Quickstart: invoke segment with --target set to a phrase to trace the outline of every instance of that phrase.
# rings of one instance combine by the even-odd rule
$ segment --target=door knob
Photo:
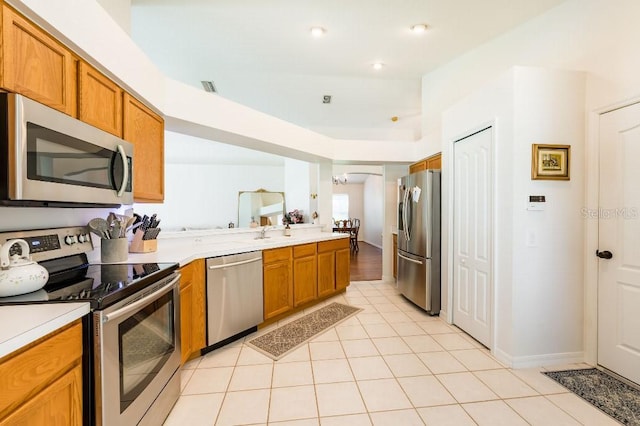
[[[606,259],[610,259],[614,256],[613,255],[610,251],[602,251],[596,250],[596,254],[599,258]]]

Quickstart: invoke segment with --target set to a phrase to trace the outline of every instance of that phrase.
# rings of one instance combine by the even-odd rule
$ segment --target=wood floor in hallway
[[[351,252],[350,271],[350,281],[363,281],[382,280],[382,250],[374,246],[359,240],[359,252]]]

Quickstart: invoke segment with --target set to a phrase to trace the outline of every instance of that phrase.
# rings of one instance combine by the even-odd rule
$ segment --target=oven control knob
[[[64,240],[67,245],[72,245],[76,243],[76,237],[72,235],[70,235],[65,237],[65,240]]]
[[[85,243],[83,242],[87,241],[87,238],[85,234],[79,234],[77,237],[78,242],[81,243]]]

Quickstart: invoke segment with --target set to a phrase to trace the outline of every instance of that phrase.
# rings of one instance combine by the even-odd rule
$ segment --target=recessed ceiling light
[[[321,27],[312,27],[310,30],[311,33],[313,37],[319,37],[323,36],[326,32],[326,29],[325,29]]]
[[[372,68],[375,70],[381,70],[383,68],[384,64],[380,62],[375,62],[377,63],[372,64]]]
[[[416,24],[411,27],[411,29],[414,33],[419,34],[426,32],[427,26],[426,24]]]

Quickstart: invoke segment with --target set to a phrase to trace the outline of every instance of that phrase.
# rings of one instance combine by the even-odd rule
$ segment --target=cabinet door
[[[336,287],[335,276],[335,251],[330,251],[326,252],[322,252],[317,254],[318,272],[318,297],[326,296],[334,292]]]
[[[2,426],[35,425],[82,425],[82,365],[77,365],[50,385],[29,400],[0,423]]]
[[[425,170],[426,170],[426,162],[427,161],[424,160],[420,161],[409,166],[409,172],[410,174]]]
[[[348,247],[344,249],[340,249],[335,252],[336,274],[336,290],[341,290],[347,287],[350,283],[350,251]]]
[[[317,275],[317,271],[316,254],[313,255],[294,259],[293,264],[294,286],[294,306],[298,306],[302,304],[316,299],[317,295],[317,285],[316,281]]]
[[[426,169],[441,169],[441,154],[436,154],[426,159]]]
[[[204,259],[198,259],[180,269],[181,276],[180,285],[181,349],[181,360],[183,364],[206,346],[206,332],[205,328],[206,320],[206,304],[205,299],[206,295],[205,280]]]
[[[193,287],[191,282],[183,283],[181,279],[180,290],[180,318],[181,322],[180,326],[181,334],[181,365],[188,361],[191,355],[194,351],[193,344],[193,321],[192,323],[193,313],[192,309],[194,304]]]
[[[79,95],[78,116],[80,120],[92,125],[117,136],[122,137],[123,116],[122,118],[123,91],[119,86],[95,69],[84,62],[80,61],[78,69],[78,79]]]
[[[10,91],[22,94],[28,97],[72,116],[76,116],[76,72],[77,60],[71,52],[39,28],[8,7],[2,6],[2,71],[0,75],[2,87]]]
[[[293,284],[291,259],[287,260],[282,260],[264,265],[263,269],[264,291],[264,319],[266,320],[283,313],[293,308]]]
[[[162,118],[131,96],[125,92],[124,97],[124,109],[123,138],[134,144],[134,201],[139,202],[161,202],[164,198],[164,124]]]

